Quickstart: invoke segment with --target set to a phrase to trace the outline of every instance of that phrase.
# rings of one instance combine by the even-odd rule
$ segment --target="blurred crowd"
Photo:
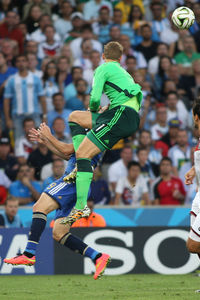
[[[99,166],[95,171],[92,186],[92,197],[96,205],[111,204],[137,207],[141,205],[179,205],[191,203],[196,190],[196,185],[184,186],[184,174],[192,165],[194,148],[198,139],[198,132],[193,127],[191,107],[193,99],[200,95],[200,2],[192,0],[124,0],[120,1],[92,0],[29,0],[1,0],[0,5],[0,179],[0,204],[4,204],[8,195],[18,200],[19,205],[32,205],[38,198],[44,188],[62,175],[68,162],[51,153],[44,145],[31,142],[28,134],[30,129],[39,125],[42,121],[47,123],[56,138],[67,143],[72,142],[67,119],[73,110],[87,110],[90,97],[94,71],[103,61],[101,56],[104,44],[110,41],[119,41],[124,48],[121,64],[142,87],[144,97],[141,112],[140,131],[130,138],[119,141],[112,150],[106,152]],[[172,24],[171,15],[174,9],[182,4],[194,10],[196,21],[189,30],[179,30]],[[101,105],[108,105],[108,98],[102,94]]]

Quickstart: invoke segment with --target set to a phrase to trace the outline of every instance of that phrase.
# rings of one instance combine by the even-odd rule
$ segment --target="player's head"
[[[106,60],[110,60],[117,61],[119,62],[123,53],[123,48],[121,44],[117,42],[111,42],[107,43],[104,47],[103,59]]]
[[[195,128],[199,128],[200,126],[200,97],[199,97],[194,100],[192,111],[193,113],[193,119]]]

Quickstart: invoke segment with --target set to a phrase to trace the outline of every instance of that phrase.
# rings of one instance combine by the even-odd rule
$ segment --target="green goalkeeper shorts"
[[[106,111],[101,114],[92,113],[93,124],[93,128],[86,136],[102,151],[107,149],[111,149],[120,139],[128,137],[138,130],[140,121],[139,114],[133,109],[127,106],[121,105]]]

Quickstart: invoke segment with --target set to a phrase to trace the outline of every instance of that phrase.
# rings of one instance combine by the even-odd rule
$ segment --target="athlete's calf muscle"
[[[63,236],[69,232],[70,228],[70,227],[67,223],[66,225],[60,224],[61,220],[65,218],[60,218],[56,220],[54,224],[53,231],[53,239],[59,242]]]

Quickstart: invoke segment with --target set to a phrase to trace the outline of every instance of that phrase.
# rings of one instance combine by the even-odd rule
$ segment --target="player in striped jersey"
[[[185,175],[185,184],[189,185],[193,183],[193,180],[196,175],[197,183],[197,192],[192,204],[191,211],[191,216],[190,223],[191,227],[189,235],[187,242],[187,247],[190,253],[197,253],[200,259],[200,139],[195,149],[194,156],[194,165]],[[197,128],[200,136],[200,98],[199,98],[194,101],[193,108],[193,117],[195,128]]]
[[[33,217],[27,245],[24,253],[13,258],[8,258],[4,259],[4,262],[15,265],[34,265],[36,260],[35,255],[37,246],[39,242],[41,235],[45,228],[47,218],[47,214],[56,209],[56,218],[53,229],[53,238],[61,244],[72,250],[92,259],[96,266],[96,271],[94,275],[94,279],[98,279],[103,273],[107,265],[110,261],[110,256],[104,253],[100,253],[87,245],[77,237],[69,233],[70,228],[70,224],[62,225],[61,222],[64,217],[69,214],[76,201],[76,190],[75,177],[73,182],[69,183],[64,182],[63,178],[75,168],[76,162],[73,145],[64,143],[59,141],[54,137],[51,134],[49,127],[45,124],[41,124],[39,131],[32,128],[30,136],[33,141],[43,143],[54,153],[65,160],[69,159],[66,171],[62,177],[51,184],[46,188],[39,199],[33,207]],[[92,161],[93,168],[94,166],[95,168],[101,156],[101,154],[94,157]],[[51,144],[46,137],[45,132],[48,136],[51,135]],[[90,211],[84,216],[88,216]]]

